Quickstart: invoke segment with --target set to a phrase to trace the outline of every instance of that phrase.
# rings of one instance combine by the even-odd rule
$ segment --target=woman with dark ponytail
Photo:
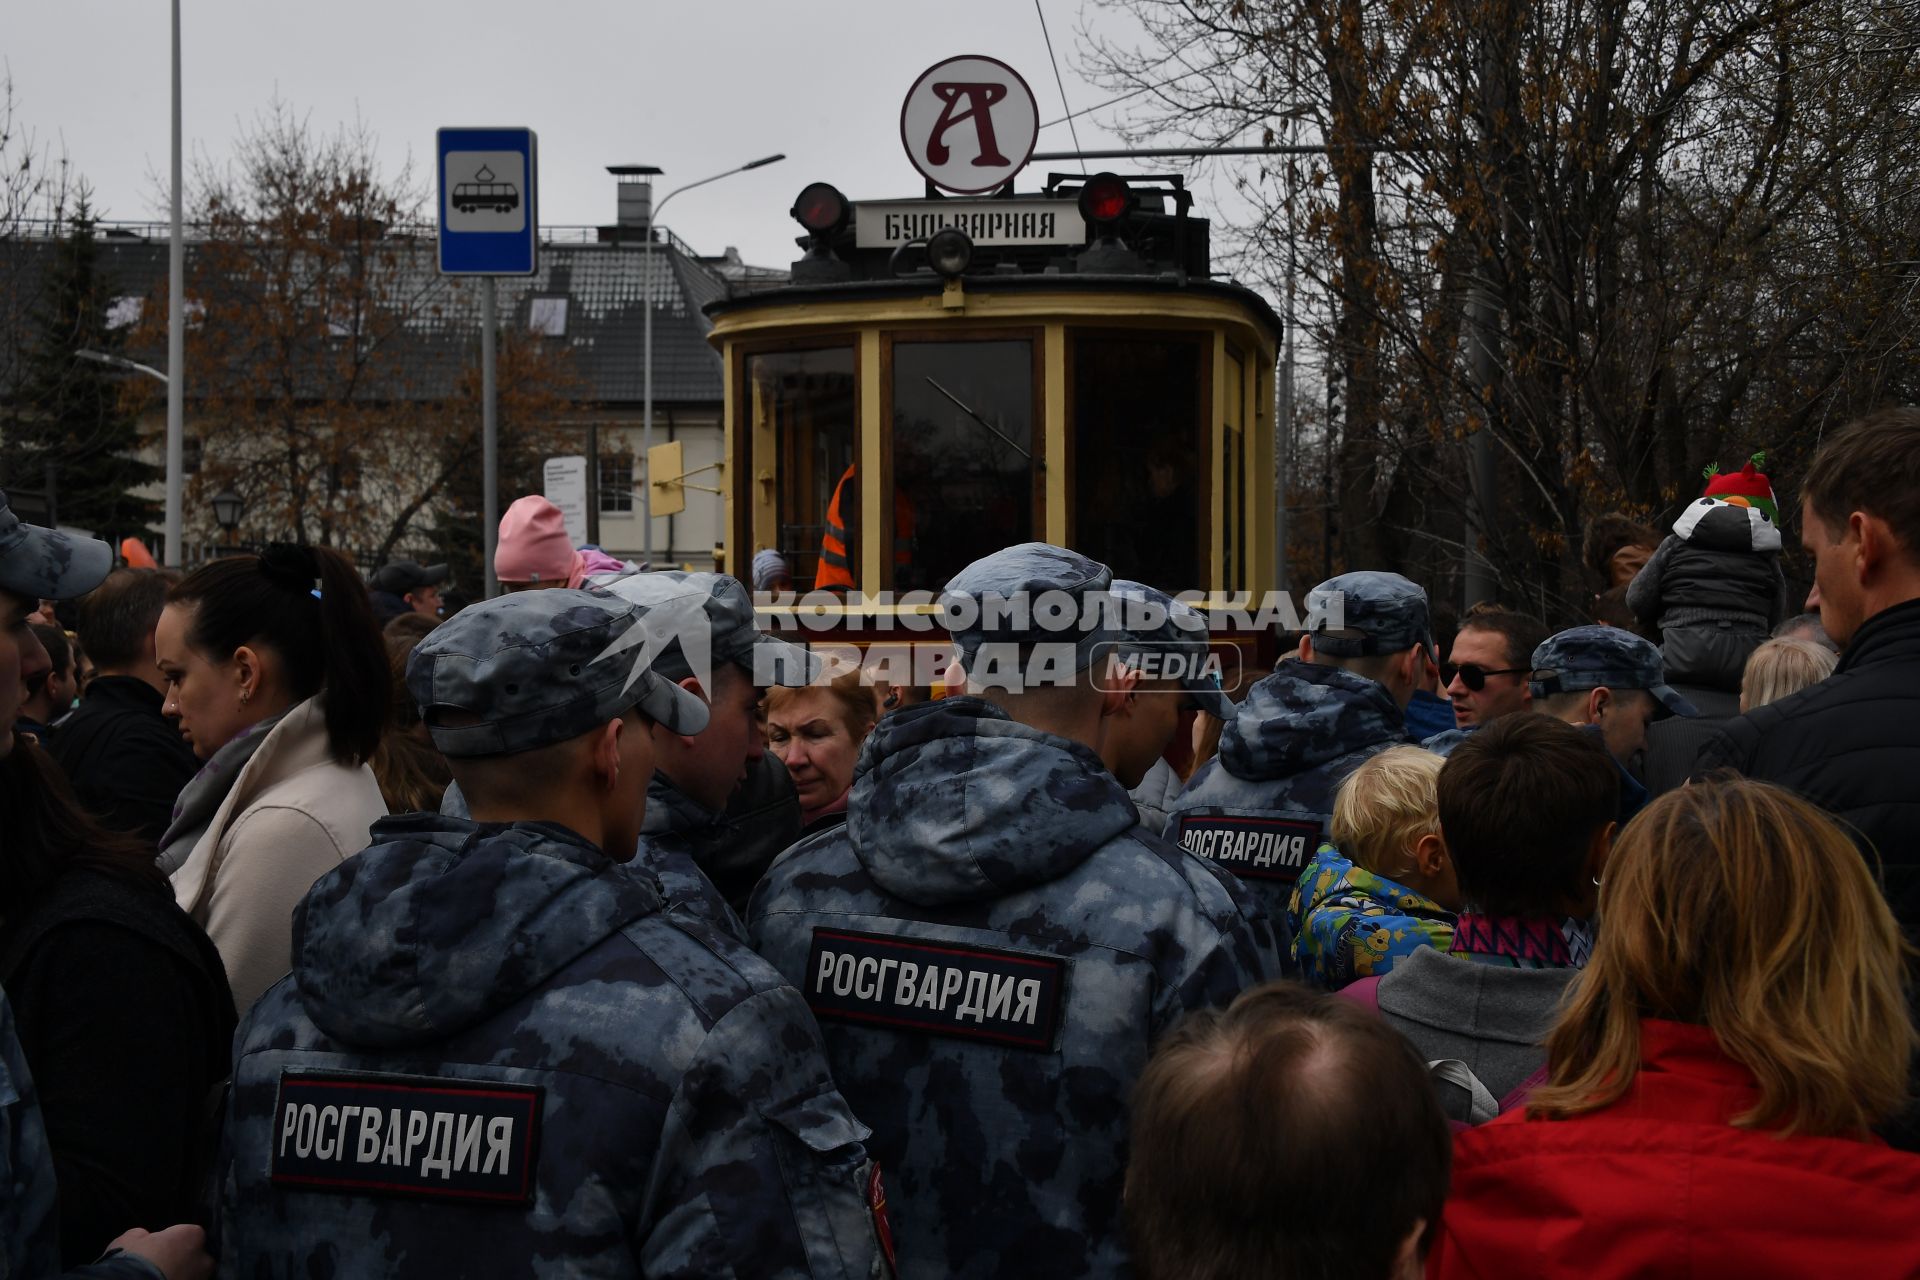
[[[171,874],[176,898],[220,949],[240,1014],[290,969],[292,911],[318,877],[367,844],[369,827],[387,812],[369,762],[378,743],[389,696],[388,665],[364,589],[346,557],[325,548],[273,547],[263,555],[228,558],[202,567],[171,589],[156,632],[157,661],[167,684],[165,710],[205,765],[183,790],[161,844],[160,865]]]

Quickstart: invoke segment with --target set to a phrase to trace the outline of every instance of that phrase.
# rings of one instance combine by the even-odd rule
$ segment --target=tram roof
[[[1212,297],[1230,301],[1248,310],[1278,341],[1283,333],[1283,322],[1267,301],[1256,292],[1230,279],[1194,279],[1172,271],[1156,273],[970,273],[962,279],[970,289],[1003,294],[1078,292],[1089,294],[1155,294]],[[708,303],[703,309],[710,318],[758,307],[896,299],[940,293],[945,284],[941,277],[923,272],[896,279],[864,279],[814,284],[794,284],[735,295]]]
[[[1049,173],[1040,191],[964,200],[938,197],[845,202],[846,219],[836,232],[798,242],[812,247],[810,256],[794,263],[791,278],[780,284],[728,289],[727,296],[706,303],[703,310],[710,318],[753,308],[913,297],[943,290],[946,281],[893,241],[863,242],[858,227],[863,206],[908,218],[930,214],[943,223],[975,221],[1002,208],[1011,213],[1027,210],[1057,211],[1084,228],[1084,237],[973,244],[972,258],[961,280],[969,289],[1005,293],[1180,294],[1216,297],[1244,308],[1278,340],[1284,326],[1268,301],[1252,289],[1211,271],[1210,222],[1191,213],[1193,197],[1180,174],[1128,175],[1121,178],[1129,195],[1129,211],[1108,227],[1130,253],[1088,254],[1101,231],[1081,223],[1080,193],[1096,179],[1083,174]],[[840,278],[826,278],[823,263]]]

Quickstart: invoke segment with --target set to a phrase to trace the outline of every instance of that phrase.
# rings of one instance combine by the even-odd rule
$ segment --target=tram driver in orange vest
[[[849,464],[837,483],[828,508],[813,589],[847,593],[856,589],[857,583],[850,546],[857,545],[860,515],[860,493],[855,464]],[[896,590],[910,587],[917,516],[915,504],[907,493],[896,488],[894,505],[895,533],[893,551]],[[855,536],[848,537],[850,526]]]

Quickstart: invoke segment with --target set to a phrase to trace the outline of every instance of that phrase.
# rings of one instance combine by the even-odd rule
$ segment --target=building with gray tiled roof
[[[497,279],[500,323],[564,346],[576,378],[577,400],[557,426],[579,434],[575,452],[586,453],[593,438],[603,459],[597,535],[608,552],[637,560],[642,545],[636,485],[645,482],[641,447],[646,299],[654,298],[654,441],[682,440],[689,470],[719,462],[721,455],[722,365],[705,338],[710,325],[701,308],[711,301],[784,281],[785,272],[747,266],[733,250],[718,258],[701,258],[664,228],[648,254],[640,230],[629,228],[545,228],[536,275]],[[388,293],[406,300],[402,334],[405,382],[368,384],[361,394],[380,401],[435,402],[453,399],[460,380],[478,366],[482,307],[479,281],[439,276],[432,228],[391,231],[380,243],[397,258]],[[118,296],[115,320],[131,326],[148,298],[164,297],[168,249],[165,226],[102,225],[98,231],[98,265]],[[720,498],[690,489],[684,514],[655,519],[654,561],[710,567],[723,526]],[[17,288],[25,293],[56,242],[31,236],[0,242]],[[187,423],[192,437],[194,399],[206,391],[190,361]],[[164,343],[158,351],[128,350],[129,357],[164,368]],[[188,242],[188,281],[203,278],[194,270],[204,245]],[[205,514],[188,511],[189,524],[212,536]],[[216,296],[191,300],[194,306],[221,306]],[[518,494],[502,493],[502,510]]]

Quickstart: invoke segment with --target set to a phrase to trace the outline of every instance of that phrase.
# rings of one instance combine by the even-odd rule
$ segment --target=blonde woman
[[[1659,798],[1626,828],[1606,866],[1598,907],[1605,924],[1591,959],[1547,1038],[1548,1078],[1526,1107],[1456,1139],[1453,1191],[1429,1277],[1911,1276],[1920,1273],[1920,1158],[1884,1147],[1871,1131],[1902,1109],[1916,1038],[1905,999],[1907,947],[1867,865],[1850,839],[1818,809],[1781,789],[1748,780],[1701,782]]]
[[[1749,657],[1743,672],[1739,704],[1740,714],[1777,701],[1820,682],[1833,674],[1839,659],[1834,652],[1811,640],[1792,638],[1771,639],[1757,647]]]

